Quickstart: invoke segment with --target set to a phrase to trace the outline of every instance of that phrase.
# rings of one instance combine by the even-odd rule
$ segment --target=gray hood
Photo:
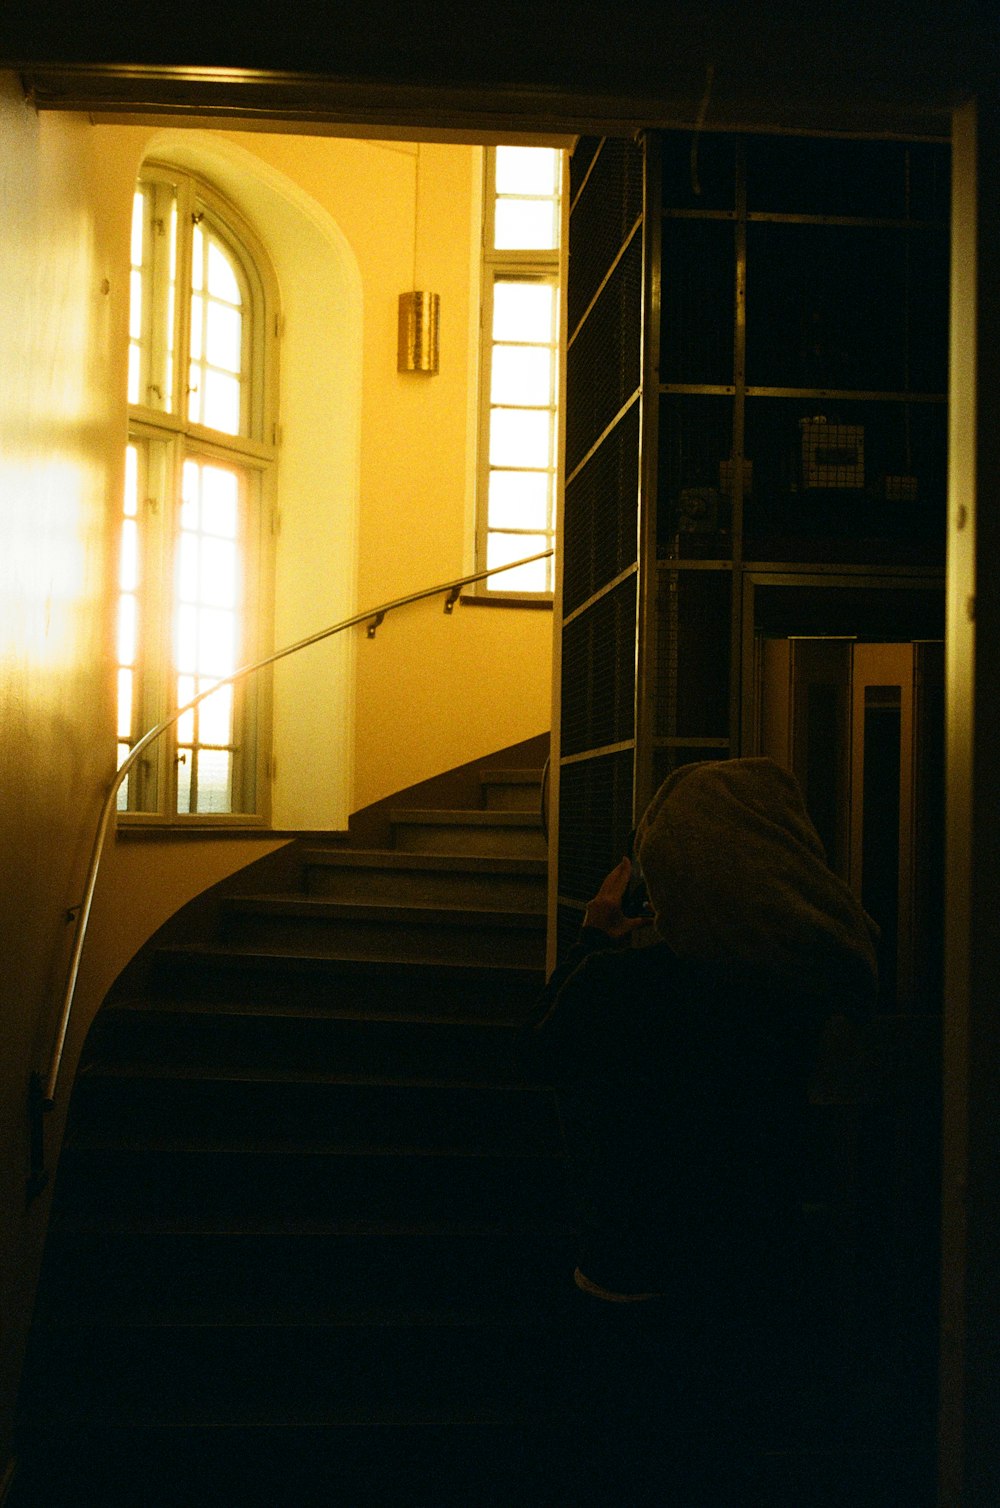
[[[808,815],[796,777],[768,758],[693,763],[677,769],[661,786],[640,823],[635,844],[660,934],[678,956],[711,961],[740,961],[798,991],[827,998],[836,1009],[870,1009],[877,990],[876,928],[846,884],[829,868],[821,841]]]

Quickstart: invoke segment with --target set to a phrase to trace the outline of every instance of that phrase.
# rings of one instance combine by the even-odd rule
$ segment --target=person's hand
[[[626,856],[605,878],[596,894],[587,906],[584,917],[584,925],[602,932],[614,939],[621,939],[639,929],[649,926],[652,920],[652,916],[627,917],[622,908],[622,903],[630,881],[632,869],[631,861]]]

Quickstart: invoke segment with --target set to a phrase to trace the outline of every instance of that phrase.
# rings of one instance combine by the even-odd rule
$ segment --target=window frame
[[[555,210],[558,216],[558,246],[551,251],[494,248],[496,194],[496,146],[488,146],[483,151],[483,186],[480,235],[480,324],[476,451],[475,568],[485,570],[488,558],[488,541],[490,533],[520,533],[513,529],[493,529],[490,523],[490,461],[492,357],[494,348],[493,327],[494,288],[499,281],[545,282],[557,292],[553,350],[555,363],[552,381],[551,486],[547,530],[525,530],[525,554],[536,553],[526,541],[539,540],[539,549],[555,545],[563,469],[563,428],[565,365],[565,272],[567,155],[561,151],[559,199]],[[483,601],[548,605],[553,601],[554,557],[547,566],[550,585],[546,590],[506,589],[492,585],[493,578],[476,583],[474,595]]]
[[[217,463],[236,472],[241,497],[237,613],[240,631],[235,665],[249,664],[267,653],[273,637],[273,540],[276,524],[278,353],[280,318],[276,280],[264,247],[233,205],[196,174],[151,160],[141,168],[136,185],[153,185],[156,197],[171,189],[176,197],[178,227],[172,331],[174,359],[169,411],[147,402],[129,403],[128,443],[138,448],[139,633],[133,688],[131,739],[119,737],[117,744],[130,743],[177,710],[177,670],[173,649],[177,600],[176,575],[184,462]],[[255,675],[233,686],[231,811],[178,812],[178,726],[165,731],[129,774],[126,805],[116,815],[129,826],[265,827],[269,821],[271,704],[269,676]],[[190,360],[191,246],[195,213],[208,225],[238,266],[237,278],[249,306],[241,328],[245,378],[241,383],[241,434],[228,434],[187,418]],[[149,328],[158,310],[165,325],[166,275],[152,268],[143,302],[143,329]]]

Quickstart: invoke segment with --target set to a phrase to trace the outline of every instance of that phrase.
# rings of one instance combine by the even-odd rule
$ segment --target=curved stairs
[[[151,963],[149,988],[105,1003],[88,1038],[71,1103],[22,1398],[15,1508],[223,1505],[561,1503],[561,1397],[573,1364],[572,1226],[557,1113],[551,1091],[518,1075],[511,1043],[542,982],[546,867],[535,771],[486,774],[480,810],[396,812],[390,849],[301,846],[301,884],[294,892],[227,897],[213,941],[162,946]]]

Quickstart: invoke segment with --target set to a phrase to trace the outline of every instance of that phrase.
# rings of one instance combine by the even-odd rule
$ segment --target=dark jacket
[[[580,941],[548,983],[535,1017],[519,1036],[521,1065],[559,1088],[566,1138],[575,1172],[581,1208],[580,1269],[591,1281],[616,1292],[656,1291],[691,1310],[703,1299],[764,1307],[781,1287],[794,1260],[800,1200],[807,1082],[820,1026],[830,1011],[830,1001],[792,998],[783,986],[737,962],[725,964],[678,958],[663,942],[637,948],[613,944],[604,934],[584,928]]]

